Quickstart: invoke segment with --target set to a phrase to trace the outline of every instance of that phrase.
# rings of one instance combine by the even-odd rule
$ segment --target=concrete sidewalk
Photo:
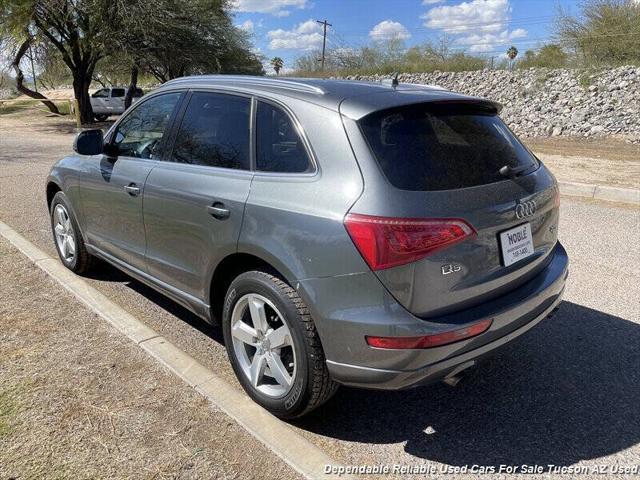
[[[597,200],[601,200],[640,206],[640,190],[632,188],[623,188],[610,186],[560,181],[558,183],[562,195],[578,197],[589,198]]]

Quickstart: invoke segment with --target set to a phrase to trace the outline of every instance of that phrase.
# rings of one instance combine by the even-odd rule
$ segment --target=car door
[[[117,146],[118,154],[117,158],[110,158],[104,155],[89,157],[84,165],[85,170],[79,183],[85,231],[88,243],[109,256],[122,261],[140,270],[144,270],[145,236],[142,214],[142,205],[145,181],[162,152],[166,132],[173,114],[183,94],[178,91],[155,96],[141,102],[120,121],[109,134],[107,141]]]
[[[111,89],[109,108],[110,113],[115,114],[121,114],[125,111],[124,102],[126,91],[124,88],[117,88],[115,87]]]
[[[202,91],[191,92],[178,119],[171,150],[164,161],[158,163],[150,173],[145,186],[144,219],[147,238],[146,260],[149,275],[201,301],[207,298],[212,271],[222,258],[236,251],[246,202],[251,184],[252,174],[250,167],[251,146],[250,133],[251,101],[249,97]]]
[[[94,114],[103,114],[108,113],[108,103],[110,94],[110,90],[107,88],[102,88],[95,92],[91,97],[90,101]]]

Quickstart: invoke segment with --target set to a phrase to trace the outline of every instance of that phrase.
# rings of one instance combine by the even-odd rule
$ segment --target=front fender
[[[79,156],[73,155],[64,158],[55,163],[52,167],[47,176],[45,186],[46,192],[51,184],[55,184],[66,196],[70,204],[70,206],[82,232],[84,231],[85,222],[80,195],[79,180],[79,173],[82,168],[83,158]]]

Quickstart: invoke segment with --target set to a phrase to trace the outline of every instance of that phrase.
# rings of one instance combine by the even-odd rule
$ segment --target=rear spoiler
[[[463,105],[485,110],[490,113],[499,114],[504,106],[501,103],[487,99],[476,97],[470,97],[462,99],[454,99],[440,100],[429,102],[428,103],[435,105]]]
[[[499,114],[503,107],[499,102],[479,97],[475,97],[459,94],[444,90],[436,89],[399,89],[349,97],[343,100],[338,107],[341,114],[354,120],[358,120],[374,112],[397,107],[422,104],[445,105],[461,105],[472,106],[488,113]]]

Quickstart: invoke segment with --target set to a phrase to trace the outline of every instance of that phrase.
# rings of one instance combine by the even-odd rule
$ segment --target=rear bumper
[[[338,278],[303,281],[304,296],[312,295],[308,298],[324,346],[328,367],[333,379],[339,383],[359,387],[396,390],[431,383],[456,373],[472,365],[479,359],[524,333],[546,318],[560,304],[568,272],[568,256],[559,242],[552,253],[553,257],[545,269],[524,285],[502,297],[458,313],[435,319],[424,320],[415,317],[401,307],[389,296],[377,290],[373,296],[365,290],[377,288],[366,273]],[[365,335],[395,336],[408,336],[427,335],[457,328],[487,318],[493,318],[489,331],[471,339],[440,347],[421,350],[386,350],[369,347],[365,341]],[[327,294],[331,298],[337,298],[335,288],[340,292],[349,292],[347,301],[342,300],[328,306],[319,301]]]

